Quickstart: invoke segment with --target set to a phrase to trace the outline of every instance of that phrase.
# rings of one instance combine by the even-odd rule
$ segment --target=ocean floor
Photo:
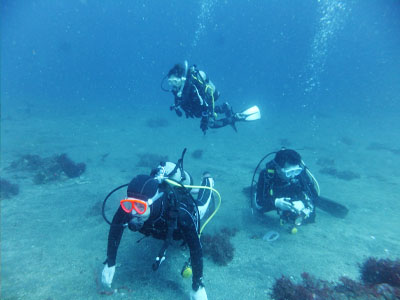
[[[19,194],[1,201],[1,299],[188,299],[192,281],[181,278],[180,271],[189,253],[176,247],[169,250],[167,259],[156,273],[150,268],[162,242],[148,238],[136,244],[141,235],[126,230],[119,249],[113,287],[117,291],[112,295],[99,295],[98,279],[106,256],[108,226],[101,217],[101,207],[104,197],[114,188],[130,181],[133,176],[142,173],[149,174],[151,160],[166,155],[170,161],[176,161],[184,148],[188,149],[183,165],[199,184],[202,171],[209,171],[215,177],[216,187],[222,195],[222,207],[205,231],[211,233],[224,227],[236,228],[239,232],[231,239],[235,249],[233,260],[226,266],[218,266],[208,258],[204,258],[204,280],[209,299],[269,299],[274,280],[284,274],[297,280],[304,271],[326,280],[337,281],[341,275],[359,280],[359,265],[369,256],[396,259],[400,252],[399,223],[400,200],[400,146],[397,133],[389,125],[395,123],[396,116],[363,115],[356,118],[350,114],[317,114],[263,110],[263,120],[238,125],[238,134],[230,128],[211,130],[204,137],[199,128],[199,120],[178,119],[166,106],[158,111],[145,107],[100,107],[84,110],[80,108],[61,109],[37,107],[20,107],[12,111],[4,109],[1,122],[1,177],[19,185]],[[241,191],[250,185],[255,166],[265,154],[278,150],[283,146],[298,150],[321,185],[321,195],[346,205],[350,211],[346,218],[338,219],[318,209],[316,223],[300,227],[297,234],[292,235],[279,225],[275,212],[259,217],[251,215],[248,196]],[[66,152],[73,161],[86,163],[86,170],[81,176],[34,184],[32,172],[10,168],[11,163],[27,153],[48,157]],[[272,229],[281,235],[276,241],[269,242],[261,238]],[[118,205],[112,201],[108,205],[107,214],[110,219]]]

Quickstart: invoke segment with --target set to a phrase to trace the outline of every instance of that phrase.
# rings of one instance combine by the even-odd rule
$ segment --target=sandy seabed
[[[15,197],[1,200],[1,299],[187,299],[192,282],[181,278],[180,271],[189,254],[178,247],[169,249],[167,260],[155,274],[150,268],[162,242],[147,238],[138,244],[139,234],[125,231],[118,254],[116,275],[112,286],[118,291],[111,296],[99,295],[97,282],[106,254],[108,227],[101,217],[101,202],[110,190],[127,182],[137,174],[150,172],[149,168],[136,166],[142,154],[167,155],[171,161],[177,161],[184,147],[189,148],[183,165],[199,184],[202,172],[207,170],[214,176],[217,188],[223,197],[221,209],[205,231],[210,233],[222,227],[233,227],[239,230],[232,242],[235,248],[235,258],[226,266],[217,266],[210,259],[204,258],[204,280],[209,299],[269,299],[274,280],[283,274],[298,279],[304,271],[326,280],[335,281],[341,276],[359,279],[359,264],[370,256],[395,259],[400,252],[399,225],[400,195],[400,147],[397,133],[391,129],[390,124],[395,124],[395,116],[359,116],[327,114],[321,115],[304,114],[300,117],[285,113],[264,111],[261,121],[238,124],[238,134],[230,128],[209,131],[205,137],[201,133],[198,120],[179,119],[167,109],[158,111],[136,107],[127,114],[123,107],[63,110],[19,107],[14,111],[4,111],[1,123],[1,176],[20,185],[20,193]],[[319,182],[323,195],[347,206],[350,211],[346,218],[340,220],[318,209],[316,223],[301,227],[296,235],[292,235],[279,225],[277,216],[274,212],[257,218],[249,210],[249,201],[242,189],[250,185],[254,169],[260,159],[269,152],[279,150],[281,146],[297,149]],[[35,185],[29,172],[13,171],[7,168],[12,161],[26,154],[36,154],[45,157],[66,152],[74,161],[87,163],[87,171],[78,178]],[[355,172],[361,176],[357,179],[345,180],[320,172],[325,161],[339,170]],[[280,233],[279,239],[271,243],[260,238],[271,229]],[[110,218],[118,205],[111,201],[107,213]],[[191,154],[196,150],[203,150],[202,158],[194,158]]]

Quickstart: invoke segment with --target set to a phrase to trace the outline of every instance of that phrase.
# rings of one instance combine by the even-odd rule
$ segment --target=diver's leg
[[[200,220],[201,219],[205,216],[207,211],[212,209],[213,204],[209,205],[214,202],[213,192],[209,189],[200,189],[198,195],[196,202],[199,212],[200,216]],[[214,187],[214,181],[210,174],[207,171],[203,174],[201,186],[210,187]]]
[[[229,118],[218,119],[214,119],[210,118],[208,122],[208,127],[214,129],[224,127],[228,125],[232,125],[235,123],[235,119],[233,117],[229,117]]]
[[[215,112],[218,113],[223,113],[225,114],[225,118],[219,119],[214,118],[210,118],[208,125],[209,128],[218,128],[225,127],[226,125],[230,125],[235,129],[233,130],[237,131],[235,124],[238,121],[242,121],[246,118],[239,113],[234,113],[229,103],[225,102],[223,105],[215,107]]]
[[[226,102],[219,106],[215,106],[215,112],[219,114],[223,113],[228,118],[235,114],[233,113],[231,105],[227,102]]]

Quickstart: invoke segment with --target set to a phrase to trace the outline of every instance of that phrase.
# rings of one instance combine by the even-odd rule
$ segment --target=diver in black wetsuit
[[[283,149],[275,153],[275,158],[267,163],[265,168],[260,172],[255,195],[252,198],[252,208],[257,212],[263,213],[276,210],[280,216],[281,222],[291,224],[294,226],[298,226],[304,223],[311,223],[315,221],[315,204],[318,197],[318,192],[314,183],[315,180],[304,164],[299,153],[290,149]]]
[[[172,88],[171,92],[174,94],[174,105],[169,108],[175,111],[180,118],[182,114],[181,108],[184,111],[187,118],[201,118],[200,127],[204,134],[210,128],[220,128],[230,124],[237,132],[235,124],[238,121],[252,121],[260,118],[260,113],[258,107],[254,106],[240,113],[233,113],[231,106],[226,102],[219,106],[214,103],[218,100],[220,94],[213,83],[209,79],[205,72],[198,70],[195,65],[189,67],[186,60],[184,65],[180,64],[176,64],[167,74],[168,83]],[[219,119],[217,114],[224,114],[225,118]],[[163,90],[168,91],[164,87]]]
[[[121,205],[113,217],[108,237],[107,257],[102,274],[102,282],[104,286],[110,287],[114,276],[117,252],[123,232],[126,227],[133,231],[137,231],[145,235],[164,240],[164,244],[153,266],[155,271],[165,258],[165,253],[168,246],[173,240],[182,240],[188,245],[190,252],[190,260],[193,271],[192,289],[190,299],[195,300],[207,300],[207,295],[202,281],[203,273],[203,260],[202,249],[199,236],[200,230],[200,221],[204,216],[213,200],[212,190],[206,189],[198,189],[198,196],[196,200],[192,197],[189,190],[182,186],[182,184],[192,184],[192,179],[187,172],[176,168],[174,163],[169,162],[162,164],[149,175],[139,175],[132,179],[127,188],[127,194],[128,198],[121,201]],[[214,182],[208,173],[203,174],[202,186],[213,188]]]

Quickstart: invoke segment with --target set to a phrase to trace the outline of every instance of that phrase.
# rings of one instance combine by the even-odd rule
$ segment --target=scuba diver
[[[188,246],[190,253],[190,261],[185,263],[181,276],[190,277],[193,273],[192,282],[192,289],[190,295],[190,300],[207,300],[207,295],[203,283],[203,260],[202,247],[200,241],[200,235],[205,226],[215,214],[220,206],[221,200],[219,193],[213,187],[215,182],[208,172],[203,174],[201,186],[193,186],[191,176],[183,168],[183,158],[186,148],[177,164],[170,162],[162,163],[148,175],[139,175],[133,178],[130,183],[115,189],[105,198],[103,205],[103,216],[110,225],[108,239],[107,256],[101,278],[102,284],[106,287],[110,288],[115,273],[116,255],[125,228],[139,232],[146,236],[150,236],[164,241],[163,245],[155,259],[152,267],[155,272],[165,259],[168,246],[175,240],[183,240]],[[127,198],[120,201],[120,205],[110,223],[105,216],[104,209],[106,200],[115,190],[127,186]],[[213,209],[214,201],[213,191],[218,196],[219,202],[217,208]],[[196,200],[191,194],[197,193]]]
[[[234,113],[231,106],[226,102],[218,107],[215,103],[219,99],[220,94],[213,83],[209,79],[205,72],[197,69],[196,65],[189,67],[186,60],[183,64],[175,64],[162,81],[161,86],[162,90],[170,92],[174,95],[174,105],[170,107],[171,112],[173,109],[180,118],[182,114],[181,108],[185,113],[186,118],[201,118],[200,127],[204,134],[210,128],[220,128],[230,124],[236,132],[237,131],[235,123],[239,121],[252,121],[260,119],[261,115],[258,107],[254,106],[240,113]],[[164,88],[164,83],[167,78],[170,89]],[[225,118],[218,118],[218,114],[224,114]]]
[[[317,182],[302,160],[299,153],[290,149],[282,149],[281,151],[269,153],[259,163],[253,175],[251,190],[251,206],[253,211],[263,213],[276,210],[280,217],[281,224],[288,224],[292,234],[297,232],[296,226],[306,223],[311,223],[315,222],[315,204],[319,197],[319,187]],[[275,153],[274,159],[268,162],[265,168],[260,172],[257,183],[254,179],[258,168],[265,158]],[[256,182],[256,192],[253,188]]]

